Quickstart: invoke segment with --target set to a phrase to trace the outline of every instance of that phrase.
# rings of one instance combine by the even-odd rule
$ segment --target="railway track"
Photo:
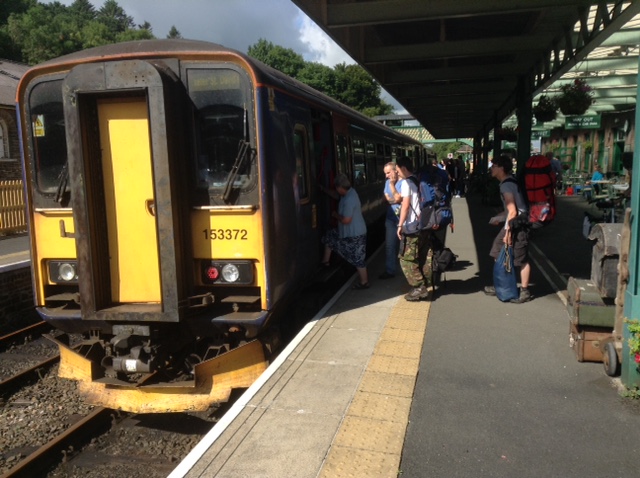
[[[114,414],[112,410],[101,408],[96,408],[83,418],[19,462],[0,478],[31,478],[35,476],[42,476],[43,470],[49,469],[66,460],[67,456],[88,444],[92,439],[108,430],[113,422]]]
[[[40,337],[51,328],[42,323],[0,338],[0,396],[4,401],[0,410],[0,478],[39,476],[53,478],[103,478],[117,476],[156,478],[166,477],[222,416],[233,400],[206,413],[137,415],[125,414],[112,410],[88,406],[77,396],[75,382],[57,378],[57,349]],[[337,273],[325,278],[324,285],[303,292],[296,306],[297,326],[303,326],[332,292],[343,284],[349,273],[338,267]],[[29,363],[29,367],[17,371],[10,377],[3,377],[1,365],[3,357],[8,360],[19,356],[19,363]],[[55,353],[46,357],[39,356],[47,353],[40,347],[50,347]]]
[[[35,336],[39,336],[52,330],[52,327],[44,321],[39,322],[28,326],[24,328],[10,333],[1,337],[0,338],[0,352],[4,351],[12,345],[26,340],[30,340]]]
[[[42,322],[0,337],[0,434],[0,472],[5,476],[40,476],[42,471],[56,464],[63,456],[62,452],[83,443],[83,436],[91,429],[98,431],[104,428],[99,421],[104,418],[105,411],[91,411],[90,407],[73,405],[80,400],[74,400],[75,384],[63,382],[56,377],[56,365],[59,360],[57,347],[41,336],[52,329],[49,325]]]
[[[0,337],[0,398],[4,399],[24,386],[38,380],[41,375],[50,369],[59,359],[56,348],[52,346],[41,338],[43,334],[52,330],[51,326],[44,322],[40,322]]]

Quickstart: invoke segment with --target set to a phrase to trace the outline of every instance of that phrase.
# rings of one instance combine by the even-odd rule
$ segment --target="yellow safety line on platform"
[[[404,440],[411,405],[430,308],[430,302],[409,302],[400,297],[391,311],[366,370],[326,458],[318,476],[325,478],[342,477],[398,477]]]

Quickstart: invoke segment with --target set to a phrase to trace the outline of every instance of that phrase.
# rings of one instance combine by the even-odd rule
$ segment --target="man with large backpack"
[[[401,242],[399,256],[401,269],[412,289],[404,298],[408,301],[420,301],[428,298],[432,284],[432,231],[422,230],[420,224],[420,211],[421,205],[419,188],[417,184],[417,180],[413,175],[413,165],[410,159],[406,157],[400,157],[396,164],[399,177],[404,180],[399,193],[402,197],[397,234]]]
[[[490,224],[503,226],[495,238],[490,253],[496,261],[505,244],[512,246],[513,250],[514,265],[520,268],[520,276],[521,286],[519,297],[509,301],[515,303],[523,303],[532,299],[532,295],[528,289],[531,269],[528,254],[529,225],[528,220],[529,214],[526,201],[518,186],[517,182],[512,176],[513,163],[511,158],[505,155],[501,155],[493,161],[491,168],[491,175],[500,181],[500,193],[504,208],[503,213],[490,219]],[[487,286],[484,290],[485,294],[495,296],[496,292],[495,286]],[[518,218],[525,218],[521,221],[515,220]]]

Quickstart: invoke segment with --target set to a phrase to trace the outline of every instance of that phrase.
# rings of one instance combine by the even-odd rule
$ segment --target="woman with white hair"
[[[332,251],[336,252],[357,269],[359,281],[354,284],[353,289],[359,290],[369,288],[368,275],[365,262],[366,254],[366,224],[362,215],[361,204],[357,192],[353,189],[349,180],[345,174],[339,174],[334,180],[335,191],[324,191],[335,198],[340,197],[338,209],[331,214],[338,222],[338,228],[330,230],[321,240],[325,246],[323,264],[328,266]]]

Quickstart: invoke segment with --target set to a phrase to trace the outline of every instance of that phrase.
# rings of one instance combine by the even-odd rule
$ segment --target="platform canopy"
[[[574,76],[584,77],[595,90],[595,103],[590,113],[628,109],[636,104],[638,53],[640,39],[640,0],[612,3],[595,0],[291,0],[297,5],[362,66],[436,138],[460,138],[477,137],[489,131],[513,114],[518,106],[531,101],[547,90],[552,94],[563,81],[571,81]]]

